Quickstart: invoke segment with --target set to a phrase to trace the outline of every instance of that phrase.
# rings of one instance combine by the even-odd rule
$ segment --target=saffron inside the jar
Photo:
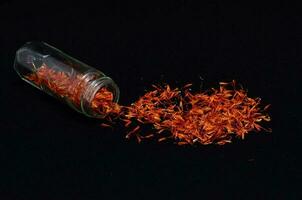
[[[245,135],[253,131],[261,131],[259,130],[271,131],[270,129],[266,129],[258,124],[262,121],[270,121],[270,117],[266,113],[269,106],[262,107],[260,103],[260,98],[251,98],[247,96],[247,91],[241,88],[237,90],[235,81],[228,83],[221,82],[219,88],[199,93],[192,93],[190,90],[191,84],[187,84],[182,88],[177,88],[173,89],[168,85],[162,86],[153,86],[154,90],[148,92],[142,96],[135,102],[129,106],[122,106],[113,102],[113,94],[106,88],[101,88],[95,95],[91,103],[91,108],[97,113],[106,115],[108,120],[111,121],[110,116],[115,116],[124,122],[124,127],[129,127],[135,124],[133,129],[127,133],[126,138],[136,137],[139,142],[145,139],[153,138],[159,141],[171,139],[180,145],[198,143],[206,145],[211,143],[222,145],[231,142],[232,136],[234,135],[244,139]],[[87,86],[87,82],[82,78],[82,75],[71,76],[63,72],[58,72],[43,65],[34,73],[26,77],[39,86],[47,87],[51,91],[59,96],[69,99],[76,105],[80,105],[81,99],[83,92]],[[148,134],[139,130],[143,124],[151,124],[154,130]],[[105,122],[103,126],[108,126]]]
[[[77,107],[80,107],[81,101],[82,96],[84,92],[88,85],[87,79],[83,78],[83,74],[79,74],[73,75],[61,71],[57,71],[48,67],[44,63],[36,72],[31,74],[27,76],[27,79],[31,81],[37,85],[46,88],[50,91],[57,96],[65,99],[73,104]],[[97,92],[91,102],[91,107],[93,111],[101,115],[106,115],[110,113],[119,113],[119,106],[113,102],[113,94],[107,88],[103,87]]]

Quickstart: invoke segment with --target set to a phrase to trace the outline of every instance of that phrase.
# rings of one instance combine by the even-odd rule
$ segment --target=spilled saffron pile
[[[264,128],[258,124],[263,121],[270,121],[270,117],[266,113],[269,105],[262,108],[260,104],[260,98],[251,98],[247,96],[247,91],[241,88],[237,89],[234,81],[230,83],[221,82],[218,89],[213,89],[200,93],[192,93],[190,89],[191,84],[187,84],[182,88],[171,89],[169,85],[161,86],[163,87],[153,85],[154,90],[148,92],[142,96],[135,102],[129,106],[122,106],[113,102],[113,94],[105,88],[101,88],[94,97],[91,103],[91,108],[96,112],[107,116],[109,122],[113,115],[123,121],[125,127],[133,126],[133,129],[127,133],[126,138],[135,137],[139,142],[145,139],[154,139],[158,141],[162,141],[170,139],[180,145],[197,143],[204,144],[217,144],[222,145],[231,142],[233,134],[243,139],[248,132],[264,130],[269,132],[272,130]],[[47,87],[51,91],[60,96],[68,99],[75,104],[79,105],[81,101],[81,96],[88,83],[79,75],[72,77],[63,72],[58,72],[43,65],[34,74],[30,74],[27,78],[39,86]],[[150,134],[139,129],[145,124],[150,124],[154,129]],[[101,126],[109,126],[106,122]]]
[[[262,121],[270,121],[270,117],[263,113],[267,110],[268,106],[263,109],[260,108],[260,98],[253,99],[248,97],[246,91],[242,89],[235,89],[235,82],[230,83],[220,83],[219,89],[213,89],[207,92],[194,94],[188,89],[190,85],[185,86],[182,90],[178,89],[171,89],[168,85],[161,87],[154,86],[155,90],[147,93],[136,102],[129,107],[126,116],[126,123],[137,121],[142,124],[152,124],[156,132],[148,135],[141,135],[145,132],[138,132],[139,125],[132,131],[128,133],[127,137],[134,135],[140,140],[144,138],[156,137],[159,142],[170,138],[177,142],[179,145],[196,143],[207,144],[215,143],[220,145],[231,142],[231,135],[237,135],[243,139],[247,133],[255,130],[259,131],[262,129],[270,131],[261,127],[258,123]]]

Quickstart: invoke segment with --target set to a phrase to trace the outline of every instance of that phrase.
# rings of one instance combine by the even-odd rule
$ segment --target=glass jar
[[[119,89],[112,79],[104,74],[104,73],[81,62],[73,58],[68,55],[44,42],[29,42],[17,50],[14,63],[14,68],[15,70],[23,80],[54,97],[66,103],[75,110],[86,115],[87,116],[97,118],[101,118],[105,117],[105,113],[98,110],[93,100],[94,100],[95,96],[99,96],[100,91],[105,89],[110,96],[110,100],[114,103],[117,103],[119,98]]]

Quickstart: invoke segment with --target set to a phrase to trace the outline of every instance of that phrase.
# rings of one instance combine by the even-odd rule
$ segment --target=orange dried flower
[[[173,89],[168,85],[162,87],[153,85],[154,90],[146,93],[135,102],[129,106],[121,106],[113,102],[113,94],[105,87],[100,89],[95,95],[91,102],[91,106],[94,111],[108,116],[107,120],[111,121],[110,116],[118,116],[125,123],[125,127],[129,127],[134,122],[138,125],[126,135],[126,139],[135,136],[140,143],[143,139],[156,138],[160,142],[168,139],[172,139],[180,145],[199,143],[204,145],[213,143],[221,145],[231,142],[232,134],[244,139],[249,132],[263,130],[270,131],[270,129],[265,129],[258,124],[262,121],[270,121],[270,117],[265,113],[269,106],[269,104],[262,109],[260,105],[260,98],[251,98],[247,96],[247,92],[243,89],[236,89],[235,85],[235,81],[229,83],[221,82],[218,89],[213,88],[207,92],[192,94],[189,89],[193,84],[186,84],[181,90],[177,88]],[[26,77],[40,87],[44,87],[56,95],[67,99],[74,104],[79,106],[81,103],[81,96],[87,86],[87,82],[83,79],[81,75],[72,76],[63,72],[58,72],[44,65],[35,72]],[[151,134],[138,133],[142,124],[151,124],[156,131]],[[112,127],[103,122],[100,126],[107,127]]]

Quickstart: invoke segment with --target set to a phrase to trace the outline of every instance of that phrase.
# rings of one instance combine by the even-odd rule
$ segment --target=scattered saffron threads
[[[263,109],[260,108],[260,98],[253,99],[248,97],[245,90],[235,88],[235,82],[230,83],[220,83],[219,89],[212,88],[211,90],[203,93],[192,94],[189,90],[189,85],[185,86],[183,91],[177,88],[172,89],[167,85],[163,87],[154,86],[155,90],[148,92],[128,108],[128,112],[125,116],[128,120],[135,121],[145,124],[152,124],[155,131],[153,136],[157,138],[159,142],[170,138],[177,142],[179,145],[199,143],[204,144],[209,144],[213,143],[221,145],[231,142],[231,136],[235,135],[243,139],[248,132],[264,130],[271,131],[260,126],[258,123],[262,121],[270,121],[270,117],[264,113],[268,106]],[[136,130],[132,130],[127,136],[134,135]],[[139,136],[142,140],[147,137]]]
[[[154,90],[146,93],[135,102],[129,106],[122,106],[113,102],[113,94],[105,88],[101,88],[95,95],[91,103],[92,109],[98,113],[107,115],[107,121],[112,122],[112,116],[116,116],[123,121],[125,127],[129,127],[133,124],[136,124],[134,128],[126,134],[126,138],[130,138],[135,137],[138,142],[147,139],[155,139],[159,142],[165,141],[170,139],[180,145],[199,143],[204,145],[211,144],[217,144],[222,145],[230,143],[233,135],[244,139],[248,132],[264,130],[269,132],[272,130],[264,128],[258,124],[263,121],[270,121],[270,117],[265,113],[270,105],[266,105],[263,109],[260,104],[260,98],[251,98],[247,96],[247,91],[241,88],[237,90],[235,81],[230,83],[220,82],[219,89],[213,89],[200,93],[193,93],[189,91],[192,84],[188,84],[181,88],[172,89],[169,85],[161,86],[153,85]],[[82,75],[71,76],[63,72],[57,72],[44,65],[38,69],[36,73],[31,74],[27,78],[39,86],[45,87],[57,95],[68,99],[78,106],[80,104],[81,96],[87,85],[86,81],[82,79]],[[139,131],[144,124],[151,124],[154,130],[152,133],[146,133]],[[102,122],[101,127],[111,127],[111,125]]]

